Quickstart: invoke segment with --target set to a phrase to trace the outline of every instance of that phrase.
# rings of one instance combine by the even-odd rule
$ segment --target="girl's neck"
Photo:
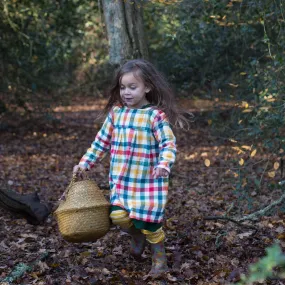
[[[144,107],[145,106],[150,104],[150,102],[146,100],[145,100],[142,102],[137,106],[130,106],[126,105],[124,106],[130,109],[140,109]]]

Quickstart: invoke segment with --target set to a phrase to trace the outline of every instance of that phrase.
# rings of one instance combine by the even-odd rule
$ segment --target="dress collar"
[[[137,109],[137,110],[149,108],[147,107],[155,106],[153,104],[149,103],[147,104],[146,104],[140,107],[141,108],[129,108],[129,107],[125,105],[122,105],[120,106],[124,108],[136,110]]]

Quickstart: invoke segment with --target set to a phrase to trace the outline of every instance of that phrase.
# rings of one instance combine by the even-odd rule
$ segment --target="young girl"
[[[102,159],[107,151],[110,151],[110,166],[109,181],[111,192],[110,196],[111,208],[110,218],[114,224],[118,225],[132,236],[131,243],[131,254],[139,259],[144,250],[146,240],[151,244],[152,266],[149,276],[156,278],[160,276],[168,270],[164,244],[165,234],[162,228],[163,216],[167,200],[169,173],[175,160],[176,150],[175,137],[170,126],[183,123],[184,119],[179,113],[174,104],[172,92],[165,80],[152,64],[145,60],[139,59],[129,61],[119,69],[110,92],[109,100],[104,110],[107,115],[103,125],[92,144],[80,161],[78,165],[74,166],[74,172],[90,170],[94,164]]]

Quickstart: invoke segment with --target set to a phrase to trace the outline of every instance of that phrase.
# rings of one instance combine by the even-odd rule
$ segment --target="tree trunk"
[[[130,59],[137,58],[148,58],[148,50],[144,34],[143,19],[143,12],[138,0],[127,1],[119,0],[102,0],[106,28],[109,41],[109,48],[110,64],[121,64]]]

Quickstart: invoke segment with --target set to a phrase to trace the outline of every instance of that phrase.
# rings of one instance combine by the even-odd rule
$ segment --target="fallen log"
[[[51,210],[47,205],[41,202],[36,192],[28,194],[21,194],[12,190],[8,190],[0,189],[0,207],[14,213],[18,216],[22,217],[26,219],[28,223],[35,225],[42,223],[47,217],[50,214]]]

